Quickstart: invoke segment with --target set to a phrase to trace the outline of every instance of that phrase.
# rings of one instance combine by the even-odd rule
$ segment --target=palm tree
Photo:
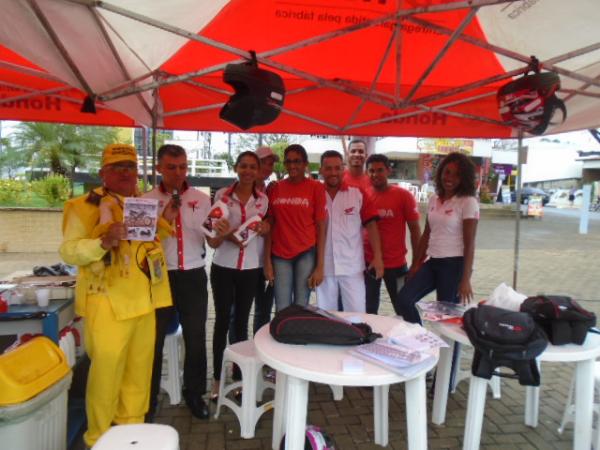
[[[16,146],[20,148],[33,173],[34,169],[48,169],[50,173],[63,175],[69,178],[72,184],[74,174],[77,169],[93,169],[99,167],[99,162],[103,148],[108,144],[117,141],[117,132],[115,128],[88,126],[77,126],[64,124],[23,122],[18,125],[13,137]]]

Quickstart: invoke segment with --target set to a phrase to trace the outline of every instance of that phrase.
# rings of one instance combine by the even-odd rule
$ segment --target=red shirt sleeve
[[[360,213],[361,215],[361,219],[363,226],[372,220],[378,220],[379,218],[378,212],[374,204],[369,195],[364,192],[364,190],[360,189],[360,192],[362,196],[362,205]]]
[[[315,222],[322,221],[327,218],[326,201],[326,191],[324,185],[318,181],[314,181],[314,187],[313,191],[314,199],[314,218]]]

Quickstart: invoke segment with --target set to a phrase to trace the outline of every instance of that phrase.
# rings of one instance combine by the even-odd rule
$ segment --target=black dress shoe
[[[184,391],[184,395],[185,401],[187,405],[190,409],[193,416],[200,419],[208,419],[209,415],[209,409],[207,405],[203,399],[199,394],[195,394]]]

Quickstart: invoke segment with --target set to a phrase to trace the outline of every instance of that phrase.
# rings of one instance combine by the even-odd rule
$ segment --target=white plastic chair
[[[418,186],[414,185],[410,185],[408,189],[409,191],[413,196],[418,203],[419,200],[419,190]]]
[[[427,183],[424,183],[418,192],[417,199],[418,202],[427,202],[429,197],[429,187]]]
[[[262,396],[265,389],[275,389],[275,384],[265,381],[262,375],[262,369],[264,365],[256,353],[254,343],[251,339],[230,345],[225,349],[222,362],[218,402],[215,416],[215,420],[219,417],[221,406],[227,406],[235,413],[240,424],[240,433],[242,438],[247,439],[254,438],[256,425],[261,415],[273,408],[273,401],[268,401],[256,407],[256,402],[262,400]],[[226,385],[227,363],[236,363],[242,372],[242,381],[236,381]],[[242,387],[242,397],[241,406],[227,397],[229,393]]]
[[[573,402],[573,398],[575,386],[575,374],[573,374],[565,409],[558,432],[562,434],[567,424],[575,421],[575,406]],[[597,419],[592,438],[592,446],[594,450],[600,450],[600,403],[594,403],[593,410]],[[594,379],[595,377],[594,391],[597,395],[600,394],[600,361],[596,361],[594,365]]]
[[[452,386],[450,388],[451,393],[455,393],[457,385],[462,381],[471,379],[471,370],[464,370],[460,368],[460,364],[462,353],[462,345],[460,345],[454,350],[459,353],[456,358],[457,364],[456,370],[456,374],[454,378]],[[492,376],[490,380],[487,381],[492,393],[494,399],[501,399],[501,381],[500,377],[496,376]]]
[[[112,427],[102,435],[91,450],[125,450],[129,449],[134,450],[142,449],[147,450],[179,450],[179,436],[177,431],[172,427],[167,425],[153,424],[130,424],[126,425],[120,425]]]
[[[180,325],[175,332],[166,336],[163,348],[163,370],[160,383],[160,387],[168,393],[169,399],[171,405],[176,405],[181,402],[182,380],[182,369],[181,364],[183,353],[182,330]]]

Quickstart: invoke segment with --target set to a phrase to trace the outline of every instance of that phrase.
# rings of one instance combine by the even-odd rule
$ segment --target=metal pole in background
[[[516,211],[515,234],[514,260],[513,267],[513,289],[517,291],[517,284],[519,265],[519,254],[520,232],[521,205],[522,185],[522,167],[524,158],[523,137],[523,131],[519,129],[518,136],[518,158],[517,175],[515,184],[516,198]]]
[[[142,179],[144,193],[148,191],[148,173],[147,168],[148,146],[148,129],[144,126],[142,129],[142,148],[143,166]]]
[[[156,114],[153,114],[152,121],[152,180],[152,184],[154,188],[158,185],[157,181],[156,166],[156,144],[157,146],[156,138]]]
[[[580,209],[580,213],[579,234],[587,234],[588,232],[589,218],[590,214],[591,192],[592,188],[591,184],[587,184],[583,186],[583,193],[582,204]]]

